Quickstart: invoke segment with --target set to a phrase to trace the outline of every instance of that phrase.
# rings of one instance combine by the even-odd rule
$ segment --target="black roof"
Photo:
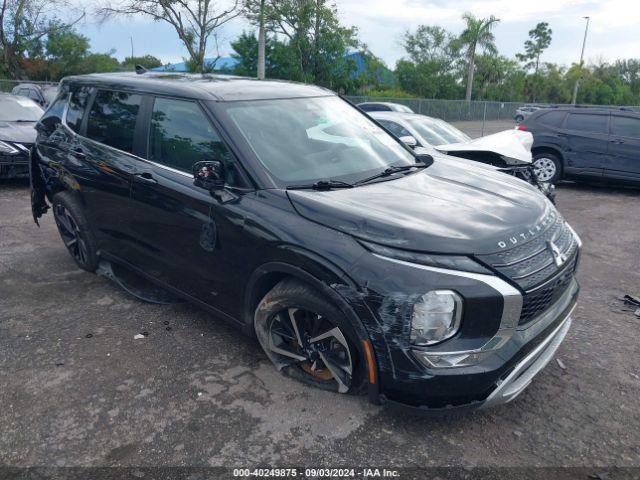
[[[191,74],[167,72],[147,72],[143,74],[137,74],[133,72],[119,73],[95,74],[66,77],[61,81],[65,83],[82,84],[115,89],[123,89],[155,94],[185,97],[204,100],[229,101],[287,98],[313,97],[335,95],[331,90],[320,87],[291,82],[271,80],[267,81],[244,77],[226,75],[204,74]]]
[[[629,107],[617,106],[614,105],[610,106],[579,105],[578,105],[550,105],[544,107],[535,114],[543,113],[550,110],[556,110],[565,111],[573,113],[587,113],[591,112],[598,113],[608,113],[612,111],[635,113],[640,113],[638,109]]]

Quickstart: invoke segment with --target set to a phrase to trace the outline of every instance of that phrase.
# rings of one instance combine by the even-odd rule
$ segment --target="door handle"
[[[135,173],[133,174],[134,180],[135,180],[142,183],[151,184],[157,184],[157,180],[154,179],[151,173],[147,172],[143,172],[139,173]]]
[[[623,144],[626,143],[622,140],[611,140],[612,143],[617,144]]]

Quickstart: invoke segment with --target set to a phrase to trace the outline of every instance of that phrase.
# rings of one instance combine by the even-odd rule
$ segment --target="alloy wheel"
[[[557,168],[555,162],[551,159],[546,157],[542,157],[536,159],[533,164],[535,173],[539,181],[543,182],[547,182],[551,180],[556,174]]]
[[[346,393],[352,385],[353,365],[349,345],[345,336],[339,328],[320,314],[299,308],[288,308],[273,315],[268,324],[268,348],[282,359],[284,365],[298,367],[313,380],[321,382],[336,382],[339,393]]]
[[[81,264],[86,264],[88,256],[86,244],[82,237],[77,223],[65,207],[61,203],[54,206],[54,217],[59,231],[65,245],[74,259]]]

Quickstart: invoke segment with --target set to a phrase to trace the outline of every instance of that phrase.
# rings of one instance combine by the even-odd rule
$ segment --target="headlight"
[[[0,141],[0,154],[11,155],[19,153],[19,151],[15,148],[8,144],[4,142]]]
[[[423,295],[413,307],[410,338],[412,344],[421,346],[430,345],[441,342],[455,335],[459,329],[462,316],[462,299],[457,293],[450,290],[433,290]]]
[[[414,252],[385,246],[362,240],[358,240],[365,248],[374,253],[388,258],[445,269],[472,272],[491,275],[493,273],[469,257],[462,255],[444,255]]]

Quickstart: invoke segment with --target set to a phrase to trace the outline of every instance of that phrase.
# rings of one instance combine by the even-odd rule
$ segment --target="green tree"
[[[348,88],[356,68],[355,63],[345,54],[359,46],[356,28],[341,25],[335,5],[325,0],[266,0],[263,11],[266,30],[281,37],[296,59],[296,69],[289,72],[290,79],[318,84],[337,90]],[[260,2],[248,2],[247,7],[247,17],[256,18],[260,15]],[[267,64],[272,61],[267,57]]]
[[[485,100],[508,101],[523,101],[523,90],[526,79],[526,73],[521,69],[516,61],[500,55],[481,55],[476,57],[476,72],[474,76],[474,90],[477,96]]]
[[[120,65],[117,59],[113,57],[114,50],[108,53],[90,53],[82,62],[77,73],[81,74],[96,73],[112,72],[120,70]]]
[[[266,76],[270,78],[278,79],[299,80],[299,72],[296,54],[292,48],[287,44],[268,34],[265,38],[266,64]],[[253,32],[248,32],[244,31],[231,45],[235,52],[230,55],[238,61],[233,70],[234,75],[249,76],[255,76],[258,62],[258,40]]]
[[[72,28],[66,28],[53,31],[47,36],[46,43],[46,56],[49,66],[49,76],[53,79],[59,79],[64,76],[78,73],[83,62],[89,54],[90,45],[88,38],[75,32]]]
[[[466,24],[465,28],[459,38],[459,42],[460,46],[466,48],[466,55],[468,66],[466,94],[465,96],[466,100],[471,100],[475,62],[476,51],[478,47],[491,54],[496,54],[495,38],[492,31],[494,27],[500,20],[493,15],[488,18],[479,19],[470,13],[465,13],[462,17]]]
[[[162,66],[162,62],[154,56],[148,54],[143,56],[127,57],[120,64],[123,69],[128,70],[134,70],[137,65],[141,65],[147,69],[151,69]]]
[[[43,50],[42,39],[48,35],[68,28],[83,19],[84,13],[74,8],[69,1],[63,0],[3,0],[0,4],[0,52],[2,56],[4,69],[11,78],[22,78],[25,74],[23,61],[41,56]],[[65,12],[66,16],[72,20],[64,21],[59,18],[60,12]]]
[[[445,66],[450,66],[451,62],[459,58],[459,49],[454,35],[443,28],[438,26],[420,25],[415,32],[406,31],[402,38],[402,44],[412,62],[416,64],[433,61],[439,61]]]
[[[205,69],[205,64],[204,60],[208,50],[209,39],[212,37],[216,38],[216,34],[224,24],[241,14],[240,0],[233,0],[226,7],[220,8],[218,3],[214,0],[106,0],[97,12],[104,21],[114,16],[127,16],[144,15],[156,21],[167,23],[173,27],[189,54],[188,65],[195,71],[204,73]]]
[[[541,22],[537,24],[535,28],[528,32],[530,39],[525,41],[525,53],[521,54],[516,54],[516,58],[522,62],[527,62],[525,68],[529,69],[533,68],[536,75],[538,74],[540,58],[541,54],[550,46],[552,39],[552,32],[547,22]]]
[[[441,27],[435,26],[421,25],[414,32],[408,31],[403,35],[402,44],[410,59],[399,60],[396,65],[396,74],[399,83],[402,88],[417,95],[432,98],[454,98],[460,94],[460,89],[456,80],[456,71],[455,67],[461,58],[459,43],[453,35]]]

